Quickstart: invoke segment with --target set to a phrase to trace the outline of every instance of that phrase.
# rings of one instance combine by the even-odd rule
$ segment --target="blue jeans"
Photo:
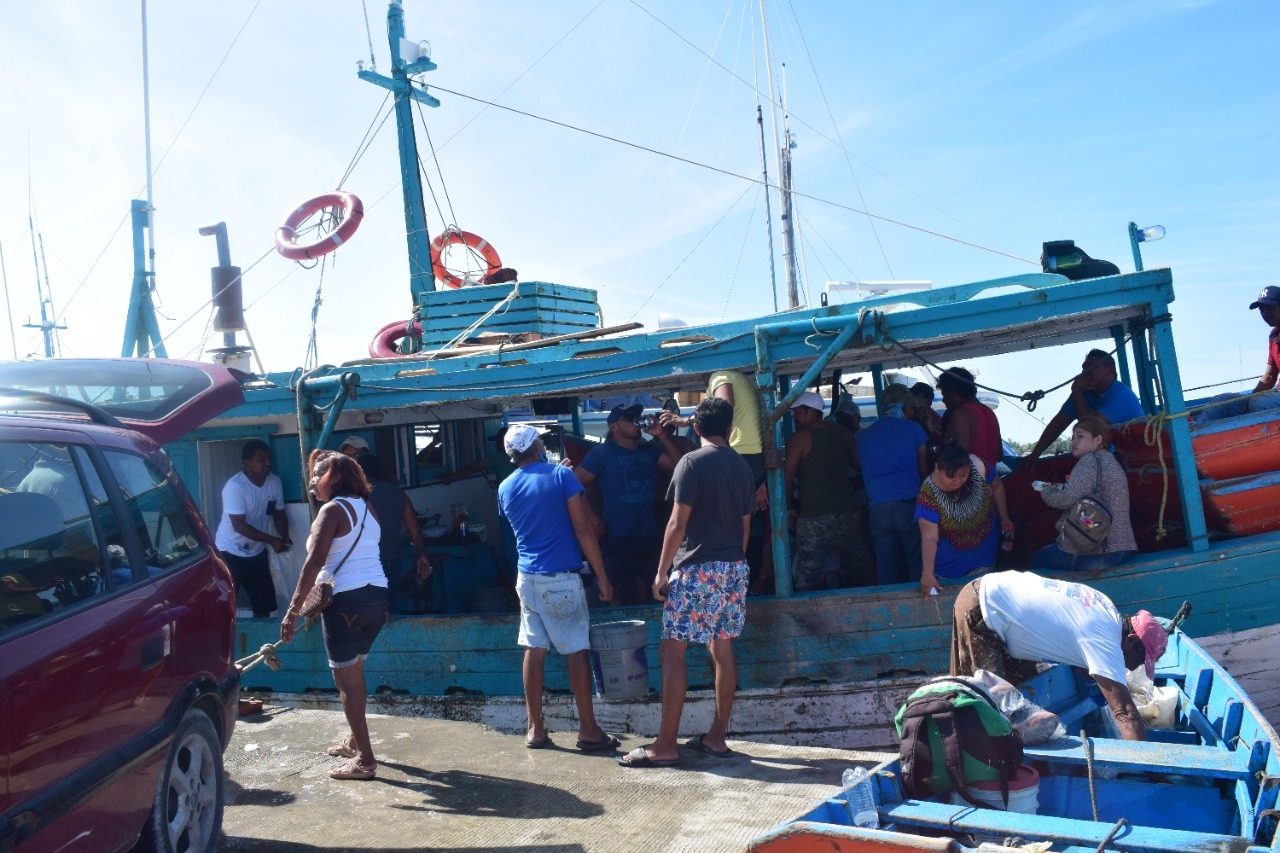
[[[1092,570],[1109,568],[1122,563],[1137,552],[1133,551],[1123,551],[1089,555],[1076,555],[1065,552],[1055,542],[1039,550],[1033,554],[1030,561],[1032,569],[1063,570]]]
[[[1262,395],[1242,400],[1238,394],[1231,393],[1215,396],[1206,402],[1213,405],[1212,408],[1205,409],[1195,415],[1195,424],[1203,424],[1248,413],[1255,413],[1280,408],[1280,390],[1262,394]]]
[[[920,533],[918,524],[914,517],[917,500],[913,498],[873,504],[869,508],[871,538],[876,558],[877,582],[882,585],[909,581],[918,582],[922,574],[922,561]]]

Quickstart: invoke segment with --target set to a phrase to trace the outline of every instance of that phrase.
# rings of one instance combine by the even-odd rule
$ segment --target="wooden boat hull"
[[[788,600],[750,598],[745,631],[735,646],[741,692],[731,729],[734,737],[845,748],[876,748],[891,744],[889,721],[918,679],[947,671],[954,584],[936,598],[924,599],[913,585],[800,595]],[[1223,663],[1257,696],[1269,720],[1280,720],[1280,692],[1262,661],[1280,659],[1280,598],[1272,593],[1280,579],[1280,534],[1269,534],[1223,550],[1192,554],[1181,550],[1144,555],[1111,570],[1071,573],[1071,577],[1103,590],[1124,610],[1146,609],[1171,616],[1185,599],[1195,607],[1188,628],[1222,653]],[[505,730],[519,730],[524,717],[516,615],[501,614],[396,617],[381,634],[365,667],[369,688],[403,710],[483,721]],[[318,630],[309,630],[279,652],[284,666],[278,673],[259,667],[244,675],[244,690],[297,694],[332,692],[333,685]],[[646,620],[651,699],[597,703],[602,722],[643,735],[655,735],[661,707],[654,697],[662,682],[656,650],[660,629],[657,606],[596,610],[594,622],[634,618]],[[711,664],[705,649],[694,647],[689,651],[689,682],[693,689],[688,720],[710,720]],[[242,619],[237,631],[242,656],[279,637],[276,620]],[[566,692],[568,683],[561,657],[548,658],[547,687]],[[547,714],[569,725],[573,709],[567,699]]]
[[[1198,474],[1203,479],[1224,480],[1280,470],[1280,411],[1274,410],[1229,418],[1200,425],[1192,425],[1192,443]],[[1161,448],[1166,465],[1173,465],[1167,432],[1160,435],[1163,448],[1147,443],[1147,421],[1137,421],[1113,431],[1113,443],[1131,468],[1160,467]]]

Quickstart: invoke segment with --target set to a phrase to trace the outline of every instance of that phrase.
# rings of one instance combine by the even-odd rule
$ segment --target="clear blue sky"
[[[1248,388],[1262,369],[1266,328],[1246,307],[1263,285],[1280,283],[1276,259],[1280,219],[1280,6],[1273,2],[931,3],[792,2],[769,4],[774,71],[785,61],[799,191],[1033,261],[1046,239],[1073,238],[1090,253],[1131,269],[1125,223],[1163,224],[1170,236],[1147,248],[1147,264],[1174,268],[1175,327],[1186,386],[1243,377]],[[150,3],[153,146],[159,166],[155,180],[157,270],[170,356],[195,356],[206,322],[214,243],[195,234],[200,223],[227,221],[235,260],[246,268],[270,250],[274,230],[293,205],[336,185],[383,100],[383,92],[355,78],[355,62],[369,55],[361,3],[224,0],[214,4]],[[654,329],[660,310],[696,323],[772,310],[761,197],[747,182],[609,143],[443,94],[444,106],[427,114],[457,224],[487,237],[522,277],[596,288],[608,323],[637,320]],[[406,0],[409,35],[431,41],[438,70],[428,82],[746,175],[759,174],[754,92],[672,34],[659,19],[744,79],[764,81],[758,3],[655,0],[452,3]],[[144,182],[139,8],[135,2],[6,3],[0,45],[8,71],[0,91],[0,235],[17,323],[37,315],[26,199],[33,187],[66,355],[117,355],[132,268],[128,225],[112,236]],[[409,312],[395,138],[384,127],[345,185],[364,199],[368,213],[359,233],[326,270],[318,332],[322,362],[362,357],[373,331]],[[1030,271],[1034,265],[881,222],[803,198],[799,206],[813,298],[827,279],[930,279],[936,287]],[[318,276],[270,253],[245,278],[249,325],[269,370],[287,370],[303,362]],[[1016,391],[1056,385],[1078,364],[1085,348],[975,363],[985,382]],[[999,410],[1007,435],[1025,441],[1039,433],[1040,423],[1008,404]],[[387,68],[384,3],[367,0],[378,67]],[[193,114],[193,107],[242,25],[244,30]],[[38,350],[36,336],[20,328],[19,355]],[[1036,413],[1046,419],[1059,394]]]

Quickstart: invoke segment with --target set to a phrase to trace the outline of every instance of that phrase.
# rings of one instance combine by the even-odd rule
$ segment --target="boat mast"
[[[167,358],[167,352],[159,331],[154,302],[155,285],[153,227],[154,223],[153,182],[149,96],[149,62],[146,0],[141,0],[143,97],[146,182],[146,199],[131,201],[131,222],[134,246],[134,273],[125,323],[125,329],[121,352],[122,357],[154,357]]]
[[[37,233],[34,226],[33,211],[34,205],[29,205],[29,227],[31,238],[41,319],[40,324],[24,323],[25,328],[40,329],[43,337],[45,357],[51,358],[55,356],[54,333],[60,329],[66,329],[66,325],[59,325],[48,316],[52,313],[51,287],[49,282],[46,263],[45,270],[45,283],[42,288],[40,274],[40,261],[42,252],[37,252]],[[39,242],[42,251],[42,237]]]
[[[430,255],[430,249],[412,110],[413,100],[431,107],[438,107],[440,102],[410,80],[411,76],[434,70],[438,67],[430,61],[430,44],[410,42],[406,37],[401,0],[390,0],[387,18],[388,39],[390,48],[392,76],[387,77],[363,66],[363,61],[357,64],[359,78],[391,91],[395,99],[395,111],[410,269],[410,288],[415,311],[424,304],[426,295],[436,290]]]
[[[794,214],[791,151],[793,144],[787,121],[786,98],[786,73],[785,62],[782,66],[782,88],[780,97],[782,106],[782,140],[778,150],[780,181],[779,185],[780,203],[780,224],[783,241],[783,259],[786,276],[789,308],[793,309],[799,307],[799,280],[796,261],[796,244],[794,228]]]
[[[799,305],[797,284],[794,274],[794,263],[791,257],[793,253],[793,235],[790,224],[790,176],[789,153],[784,172],[784,161],[783,146],[779,137],[778,103],[775,97],[775,89],[773,80],[771,56],[768,39],[768,27],[765,0],[760,0],[760,7],[765,55],[770,96],[772,119],[777,157],[777,165],[780,178],[779,192],[780,198],[780,216],[783,244],[784,268],[787,274],[788,306],[792,310]]]

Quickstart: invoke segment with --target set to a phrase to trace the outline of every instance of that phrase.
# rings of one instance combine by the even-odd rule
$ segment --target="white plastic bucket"
[[[590,626],[591,659],[597,697],[607,700],[625,700],[645,697],[648,693],[648,671],[646,651],[646,625],[642,620],[629,620]]]
[[[1037,771],[1029,765],[1021,765],[1009,784],[1008,799],[1008,809],[1005,808],[999,782],[990,781],[976,782],[965,787],[967,792],[975,801],[994,809],[1025,814],[1037,814],[1039,776]],[[971,805],[965,799],[953,790],[949,796],[953,805]]]

